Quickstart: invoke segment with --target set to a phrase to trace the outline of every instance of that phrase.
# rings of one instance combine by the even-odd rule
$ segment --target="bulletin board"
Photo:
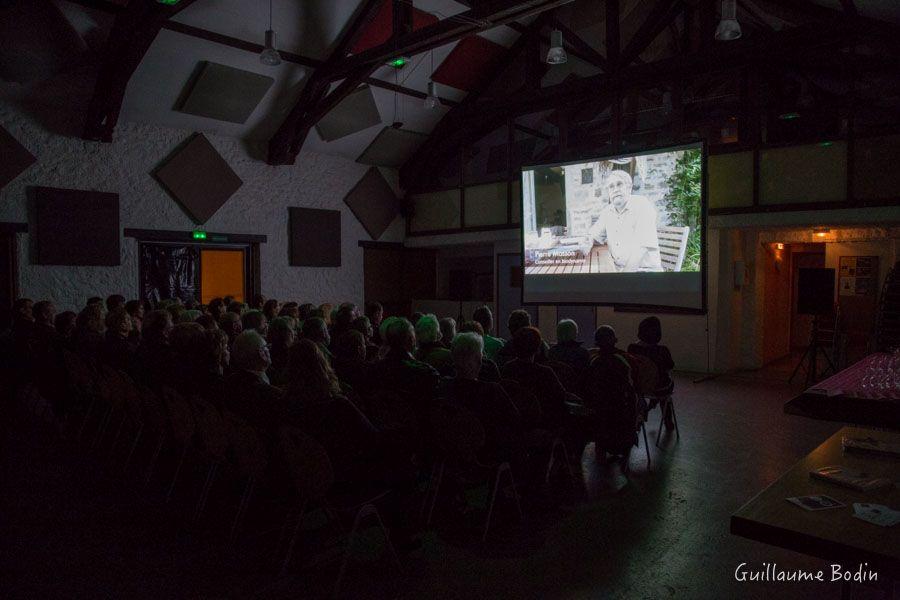
[[[877,294],[878,274],[878,256],[840,256],[839,261],[839,282],[838,296],[873,296]]]
[[[879,290],[879,256],[839,256],[838,283],[838,303],[840,307],[843,323],[842,328],[848,336],[848,359],[854,359],[865,354],[865,348],[874,326]]]

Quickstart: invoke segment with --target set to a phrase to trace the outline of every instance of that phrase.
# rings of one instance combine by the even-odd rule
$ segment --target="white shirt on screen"
[[[604,207],[597,220],[591,227],[589,233],[594,243],[607,244],[612,259],[618,272],[650,271],[663,271],[659,250],[656,210],[646,197],[632,195],[622,210],[617,210],[610,204]]]

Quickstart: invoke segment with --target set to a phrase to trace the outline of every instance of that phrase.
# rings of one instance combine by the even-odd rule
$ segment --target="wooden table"
[[[815,385],[788,401],[784,406],[784,413],[819,419],[894,429],[900,430],[900,399],[862,397],[858,391],[863,377],[877,354],[873,354]]]
[[[869,437],[900,443],[900,434],[845,426],[731,516],[731,533],[743,537],[838,563],[846,570],[856,569],[861,562],[879,573],[879,582],[885,579],[900,580],[900,524],[889,528],[867,523],[853,516],[853,502],[865,502],[885,505],[900,510],[900,490],[896,486],[886,491],[865,493],[838,486],[810,477],[809,472],[821,467],[839,465],[868,473],[874,477],[887,477],[896,483],[900,478],[900,458],[856,452],[844,452],[841,444],[842,436]],[[807,511],[789,502],[785,498],[808,495],[828,495],[844,503],[847,507],[818,511]],[[828,568],[825,575],[829,579],[832,571]]]

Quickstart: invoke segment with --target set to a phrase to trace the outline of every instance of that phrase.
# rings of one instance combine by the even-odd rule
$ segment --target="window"
[[[593,168],[585,168],[581,170],[581,184],[589,184],[593,183]]]

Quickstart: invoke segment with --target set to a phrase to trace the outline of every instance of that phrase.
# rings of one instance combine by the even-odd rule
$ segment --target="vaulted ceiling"
[[[593,127],[611,127],[615,116],[606,95],[613,89],[633,115],[673,102],[659,91],[628,92],[628,88],[655,79],[670,81],[683,73],[711,71],[711,62],[730,60],[740,69],[748,52],[768,53],[821,44],[805,27],[821,22],[823,41],[855,23],[862,29],[900,31],[900,3],[890,0],[738,0],[738,15],[746,34],[739,44],[709,44],[720,2],[710,0],[272,0],[272,24],[284,61],[274,68],[261,64],[258,56],[270,15],[267,0],[183,0],[172,6],[149,0],[12,0],[5,3],[0,58],[3,98],[21,103],[67,133],[97,140],[111,140],[117,121],[150,123],[241,138],[270,164],[291,163],[300,148],[358,159],[389,125],[423,135],[402,140],[415,168],[427,170],[463,145],[494,135],[493,143],[532,138],[532,150],[559,144],[567,122],[589,123],[570,134],[580,140]],[[185,110],[185,99],[196,87],[205,62],[262,75],[262,96],[242,122],[231,122]],[[541,62],[553,27],[564,31],[569,62],[552,67]],[[900,51],[894,35],[890,54],[861,45],[853,49],[890,72]],[[708,84],[677,92],[714,98],[733,93],[713,78]],[[807,55],[804,68],[837,71],[858,68]],[[825,79],[807,79],[802,93],[837,94]],[[331,113],[351,124],[323,135],[316,127]],[[441,103],[430,111],[422,104],[433,72]],[[386,66],[386,59],[400,53],[410,60],[402,70]],[[223,99],[239,92],[212,88]],[[66,117],[52,117],[53,109],[66,109]],[[400,142],[383,138],[388,147],[399,147]],[[773,37],[793,30],[793,38]],[[416,140],[428,140],[416,151]]]

